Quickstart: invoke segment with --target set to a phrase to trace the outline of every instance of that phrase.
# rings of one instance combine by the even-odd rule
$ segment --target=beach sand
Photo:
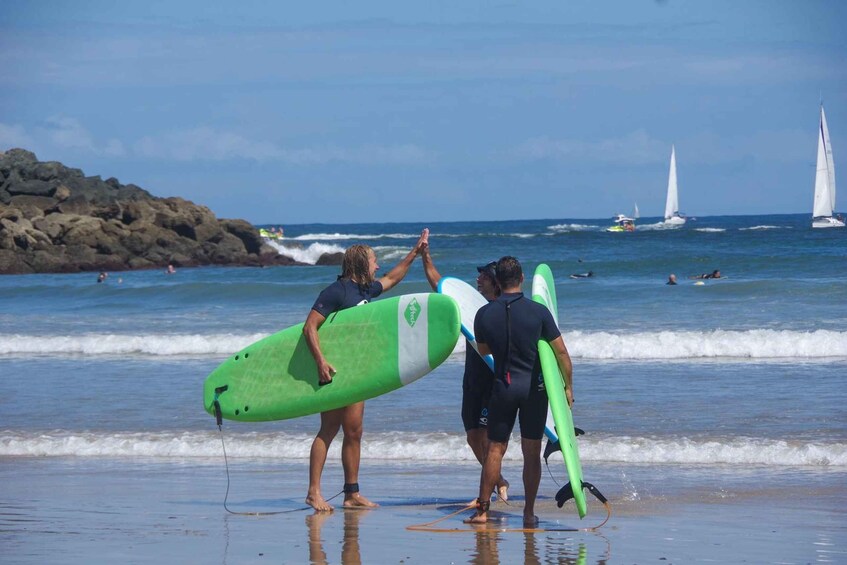
[[[742,476],[716,473],[713,484],[687,478],[700,471],[643,466],[591,465],[586,476],[610,499],[614,514],[605,526],[594,532],[513,533],[497,530],[521,527],[522,491],[519,466],[513,463],[504,468],[513,485],[510,504],[494,503],[496,521],[484,531],[475,531],[461,522],[471,511],[440,521],[435,527],[460,529],[455,533],[408,531],[407,526],[430,522],[449,515],[475,496],[479,468],[472,465],[426,465],[402,466],[363,462],[360,480],[364,494],[382,505],[374,510],[340,510],[322,516],[303,508],[308,463],[273,460],[229,459],[230,487],[227,506],[234,512],[281,512],[266,516],[231,514],[222,506],[228,483],[223,459],[120,459],[7,457],[0,461],[0,479],[5,488],[0,507],[0,552],[4,563],[471,563],[827,563],[847,563],[847,521],[844,473],[795,470],[777,480],[758,481],[755,469]],[[550,528],[587,528],[601,523],[606,513],[596,500],[589,500],[589,515],[580,522],[571,503],[560,510],[552,499],[558,487],[545,469],[538,508],[542,526]],[[334,495],[343,483],[339,461],[329,461],[324,476],[325,495]],[[803,487],[805,473],[814,473],[814,490]],[[340,507],[341,495],[331,502]]]

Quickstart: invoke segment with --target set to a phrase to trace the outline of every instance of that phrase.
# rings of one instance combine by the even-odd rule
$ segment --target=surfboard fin
[[[561,488],[556,494],[555,499],[559,508],[562,508],[565,503],[566,502],[574,497],[573,491],[570,482],[569,482]]]
[[[559,442],[560,441],[552,442],[548,437],[548,441],[545,448],[543,456],[546,463],[549,456],[554,453],[561,450],[561,446]]]
[[[547,461],[549,456],[554,453],[561,450],[561,446],[559,441],[554,442],[548,439],[543,455],[545,462]],[[575,436],[580,436],[585,434],[585,431],[578,427],[574,427],[574,432]]]
[[[569,481],[568,483],[559,490],[555,497],[557,505],[560,509],[569,500],[574,497],[573,490]],[[605,497],[593,484],[583,481],[581,485],[583,489],[587,488],[602,504],[607,504],[607,500]]]
[[[588,489],[601,503],[606,504],[608,501],[593,484],[583,481],[582,483],[583,487]]]

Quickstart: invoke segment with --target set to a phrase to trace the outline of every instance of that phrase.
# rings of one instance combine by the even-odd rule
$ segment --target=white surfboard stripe
[[[404,386],[416,380],[429,372],[428,333],[428,301],[429,293],[421,293],[401,296],[398,306],[398,361],[399,377]]]
[[[552,306],[554,302],[550,290],[544,277],[537,274],[533,276],[532,293],[541,295],[544,298],[545,304],[552,314],[558,327],[558,313]]]
[[[479,352],[474,333],[474,322],[477,311],[488,303],[478,290],[460,279],[452,277],[443,277],[438,283],[438,292],[454,299],[459,304],[462,327],[462,332],[475,351]],[[483,358],[490,368],[494,371],[494,363],[492,355],[484,355]]]
[[[553,302],[552,296],[546,280],[542,275],[534,274],[532,284],[532,294],[542,296],[545,302],[545,306],[550,310],[558,327],[558,316],[551,306]],[[553,416],[552,411],[548,409],[545,427],[545,433],[551,441],[557,441],[558,437]]]

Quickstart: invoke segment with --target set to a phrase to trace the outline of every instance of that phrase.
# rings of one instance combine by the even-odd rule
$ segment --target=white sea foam
[[[566,332],[564,337],[572,356],[585,359],[599,359],[686,360],[704,358],[741,358],[764,359],[799,358],[811,359],[816,358],[847,357],[847,332],[820,330],[808,332],[757,329],[742,331],[717,330],[704,332],[634,332],[619,334],[603,332]]]
[[[561,232],[584,231],[596,230],[600,227],[596,225],[578,224],[557,224],[555,225],[547,226],[547,229],[553,232]]]
[[[807,443],[758,438],[736,437],[722,440],[712,439],[630,437],[590,438],[584,436],[579,440],[582,461],[670,464],[747,466],[751,465],[784,466],[847,467],[847,443]],[[0,431],[0,456],[81,457],[217,458],[222,456],[221,438],[217,432],[54,432],[44,433]],[[443,461],[476,465],[476,460],[461,434],[438,433],[408,434],[389,432],[368,434],[368,441],[363,443],[362,456],[367,459],[399,462],[420,461]],[[227,456],[233,458],[266,458],[308,460],[313,436],[309,434],[271,433],[227,433],[224,437]],[[506,456],[506,460],[520,461],[520,449],[511,449]],[[341,442],[334,442],[330,449],[330,457],[339,457]]]
[[[564,338],[572,357],[584,359],[613,360],[681,360],[731,358],[770,359],[814,359],[847,358],[847,332],[820,330],[811,332],[768,330],[760,329],[741,331],[674,332],[670,331],[614,334],[607,332],[565,332]],[[52,336],[0,334],[0,355],[30,355],[53,356],[83,355],[90,356],[106,355],[181,356],[229,355],[266,336],[262,333],[224,334],[148,334],[136,335],[91,333],[71,336]]]
[[[6,335],[0,336],[0,355],[42,355],[53,356],[76,355],[130,355],[159,356],[228,355],[243,348],[268,335],[259,333],[251,334],[214,334],[208,335],[188,334],[178,335],[156,334],[149,335],[87,334],[70,337],[64,336],[38,336]]]
[[[659,222],[651,224],[637,224],[637,230],[642,231],[654,231],[673,230],[682,228],[678,225],[667,224],[663,222]]]
[[[348,240],[362,240],[385,239],[416,239],[421,235],[418,233],[412,233],[408,234],[400,233],[370,234],[349,234],[335,232],[337,233],[315,233],[305,234],[290,238],[285,238],[300,241],[325,241]]]
[[[407,247],[389,246],[375,246],[373,249],[380,261],[390,261],[399,260],[405,257],[411,249],[411,246]]]
[[[727,230],[723,228],[695,228],[695,230],[694,231],[710,233],[719,233],[724,232]]]
[[[755,226],[742,228],[739,228],[739,231],[758,230],[784,229],[791,229],[791,226],[785,226],[763,225],[759,225]]]
[[[291,258],[299,262],[314,265],[324,253],[343,253],[346,249],[335,245],[320,243],[313,243],[306,248],[295,246],[288,246],[283,243],[272,241],[267,243],[278,250],[280,254]]]

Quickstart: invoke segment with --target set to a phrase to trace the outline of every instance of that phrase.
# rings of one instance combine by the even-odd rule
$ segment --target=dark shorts
[[[516,420],[519,421],[522,439],[539,440],[543,439],[547,415],[548,399],[545,390],[538,391],[534,386],[532,392],[528,393],[526,387],[516,386],[514,379],[512,386],[507,386],[502,380],[495,381],[489,404],[488,431],[489,441],[508,442]]]
[[[485,429],[488,425],[488,418],[489,412],[488,407],[490,396],[490,389],[486,391],[471,389],[464,389],[463,393],[462,408],[461,413],[465,431],[477,429]]]

